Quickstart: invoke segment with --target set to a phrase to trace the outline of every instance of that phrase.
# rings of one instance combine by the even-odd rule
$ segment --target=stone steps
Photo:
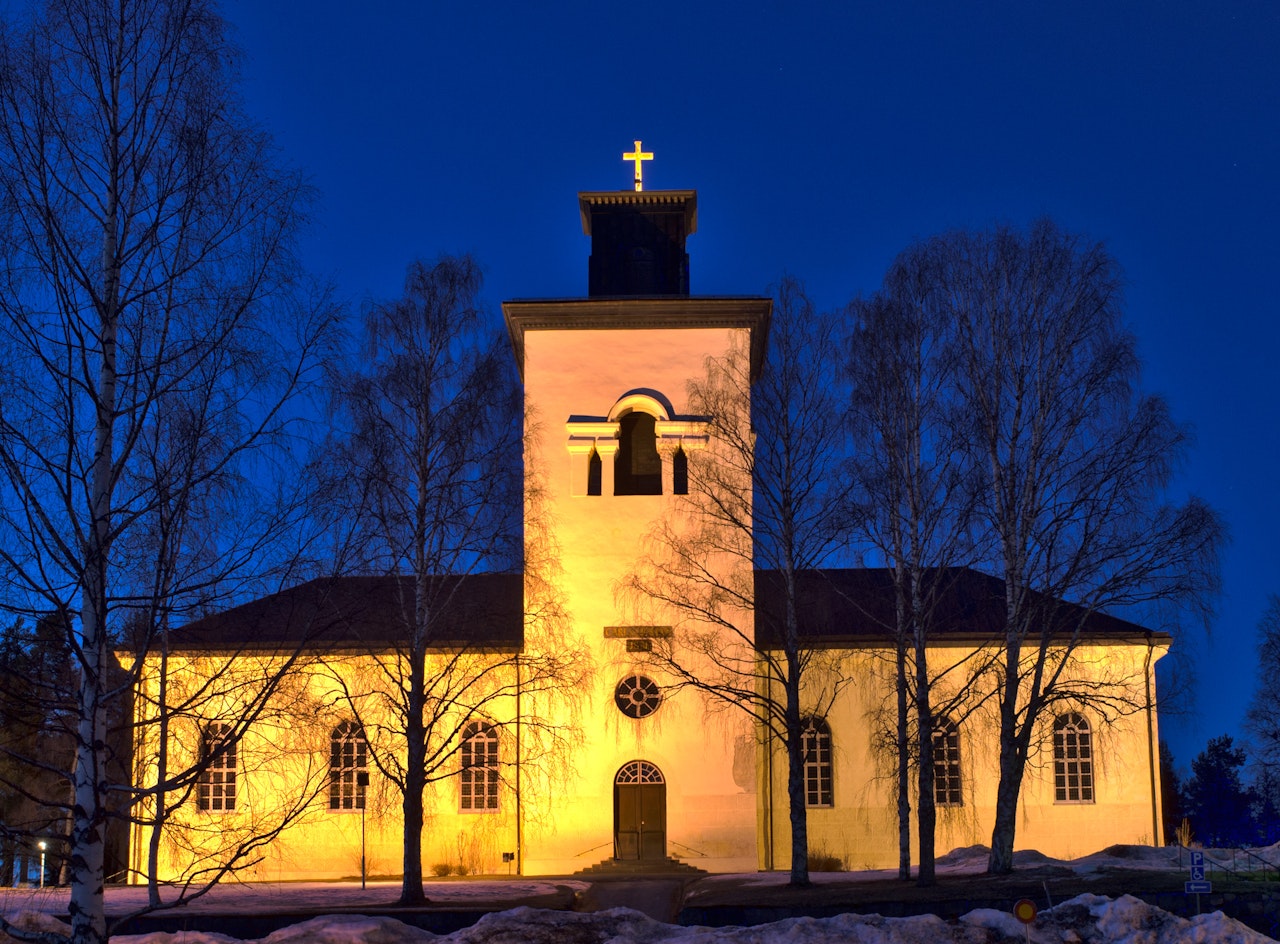
[[[580,876],[675,875],[697,875],[706,874],[705,870],[700,869],[671,856],[660,859],[638,860],[622,860],[610,858],[583,869],[573,874]]]

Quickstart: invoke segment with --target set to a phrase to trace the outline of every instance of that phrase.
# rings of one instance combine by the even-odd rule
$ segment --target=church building
[[[680,626],[653,607],[641,615],[618,589],[646,552],[655,524],[697,497],[696,469],[726,448],[689,403],[689,382],[703,376],[708,360],[746,351],[754,378],[767,356],[771,302],[767,297],[692,295],[687,242],[699,225],[695,190],[644,191],[637,143],[635,189],[578,194],[583,230],[591,241],[587,295],[579,298],[507,301],[502,306],[526,396],[527,510],[537,503],[538,528],[525,527],[529,558],[557,548],[555,592],[584,671],[574,691],[560,694],[535,682],[538,649],[568,644],[532,628],[537,602],[528,575],[481,574],[457,580],[431,658],[456,676],[479,680],[465,715],[438,715],[440,758],[426,789],[423,872],[548,875],[638,863],[644,868],[742,872],[790,868],[785,750],[740,711],[711,705],[697,690],[673,686],[651,656]],[[399,874],[403,829],[395,781],[394,726],[363,698],[372,678],[388,674],[414,590],[408,577],[348,577],[313,581],[204,619],[177,633],[165,657],[150,656],[136,702],[138,784],[154,782],[165,764],[211,756],[161,826],[136,825],[130,841],[130,872],[172,880],[216,862],[234,846],[253,867],[243,878],[287,880]],[[1068,704],[1048,719],[1026,773],[1020,800],[1017,845],[1061,857],[1083,855],[1115,843],[1158,843],[1160,826],[1153,665],[1168,650],[1169,637],[1096,613],[1068,671],[1114,686],[1134,710],[1104,718]],[[805,644],[826,653],[853,682],[806,718],[805,784],[810,849],[854,869],[895,867],[898,853],[893,759],[885,756],[882,732],[892,704],[892,589],[886,571],[871,569],[806,574]],[[997,748],[994,712],[976,711],[955,724],[943,719],[936,743],[939,851],[989,842],[994,818]],[[956,571],[937,657],[956,660],[990,645],[1003,607],[1003,584],[977,571]],[[754,581],[755,601],[737,617],[768,648],[779,606],[769,573],[729,573],[742,562],[709,553],[704,566],[717,578]],[[156,705],[183,699],[193,707],[158,730]],[[267,679],[271,692],[247,714],[243,699]],[[232,663],[235,669],[214,693],[203,682]],[[738,390],[741,417],[750,418],[750,389]],[[391,761],[373,762],[384,743]]]

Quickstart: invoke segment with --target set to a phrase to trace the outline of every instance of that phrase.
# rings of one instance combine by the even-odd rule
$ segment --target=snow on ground
[[[686,928],[662,923],[624,907],[590,914],[522,907],[487,915],[472,927],[441,937],[389,918],[347,914],[318,917],[270,934],[261,944],[623,944],[946,944],[1237,944],[1267,944],[1270,939],[1217,912],[1185,920],[1128,895],[1115,899],[1083,894],[1039,914],[1030,932],[1009,913],[986,909],[974,910],[952,925],[931,915],[902,918],[847,914],[829,918],[794,918],[752,927]],[[188,912],[349,909],[388,903],[399,892],[398,882],[371,882],[365,891],[351,883],[227,884],[187,907]],[[589,881],[524,878],[507,881],[479,880],[428,882],[423,888],[434,903],[460,906],[586,890]],[[1093,855],[1070,861],[1055,860],[1029,850],[1014,854],[1016,866],[1061,865],[1083,874],[1107,867],[1171,870],[1180,868],[1177,848],[1114,846]],[[50,915],[66,912],[67,889],[0,889],[0,912],[19,925],[46,930],[66,930]],[[113,944],[236,944],[236,940],[220,934],[185,932],[112,937]],[[976,874],[985,870],[987,850],[983,847],[956,850],[938,859],[939,874]],[[108,911],[119,915],[145,902],[145,888],[109,888]],[[698,882],[701,887],[722,881],[785,884],[785,872],[707,877]],[[885,878],[886,872],[814,873],[815,882],[830,884]],[[1205,850],[1209,861],[1240,867],[1247,858],[1235,850]],[[1280,862],[1280,844],[1253,853],[1273,863]]]
[[[1073,860],[1055,859],[1033,850],[1022,850],[1014,853],[1015,869],[1029,869],[1044,866],[1057,866],[1085,875],[1107,868],[1160,871],[1186,870],[1190,862],[1185,850],[1179,855],[1178,846],[1158,847],[1132,845],[1115,845],[1096,853]],[[1251,850],[1219,849],[1202,850],[1212,867],[1227,867],[1240,871],[1257,870],[1265,859],[1272,869],[1280,867],[1280,842],[1273,846]],[[989,848],[980,845],[958,849],[937,858],[936,871],[939,876],[985,873],[988,862]],[[782,886],[790,879],[787,872],[764,872],[741,875],[713,875],[701,880],[698,888],[709,894],[717,883],[740,885]],[[836,884],[896,879],[897,869],[847,872],[811,873],[810,878],[816,884]]]
[[[374,881],[362,890],[356,882],[229,883],[219,885],[200,898],[183,907],[184,913],[236,912],[311,911],[327,908],[347,910],[365,907],[382,907],[400,896],[400,881]],[[509,880],[461,880],[424,883],[424,890],[431,903],[447,906],[466,907],[477,902],[506,901],[554,894],[562,890],[576,892],[585,890],[590,882],[573,879],[550,880],[546,879],[514,878]],[[0,888],[0,913],[23,911],[65,914],[69,900],[69,888]],[[124,914],[141,908],[148,900],[145,886],[109,886],[106,891],[108,914]],[[162,888],[162,897],[169,898],[175,893]]]
[[[280,930],[261,940],[263,944],[543,944],[948,944],[1122,944],[1267,944],[1272,940],[1216,912],[1189,920],[1177,917],[1127,895],[1115,900],[1083,894],[1041,914],[1029,934],[1023,925],[1008,913],[987,909],[974,910],[952,925],[934,916],[894,918],[848,914],[827,918],[794,918],[752,927],[681,927],[661,923],[631,909],[619,908],[592,914],[522,908],[487,915],[472,927],[442,936],[414,928],[391,918],[342,915],[320,917]],[[112,944],[235,944],[234,939],[218,934],[199,932],[115,936]],[[23,913],[16,922],[34,929],[51,930],[53,919],[45,914]]]

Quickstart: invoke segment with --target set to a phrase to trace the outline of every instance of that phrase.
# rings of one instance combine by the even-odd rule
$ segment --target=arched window
[[[662,771],[655,765],[645,760],[636,760],[624,764],[617,772],[615,776],[615,785],[642,784],[661,784],[665,783]]]
[[[656,446],[656,422],[654,417],[641,411],[634,411],[622,417],[619,423],[619,446],[615,461],[615,495],[658,495],[662,493],[662,462]]]
[[[829,807],[833,805],[833,785],[832,740],[831,728],[825,719],[811,716],[802,721],[802,750],[804,758],[804,776],[805,802],[807,807]]]
[[[945,806],[962,806],[962,790],[959,731],[957,725],[948,719],[939,717],[936,721],[932,734],[933,740],[934,786],[935,804]]]
[[[236,808],[236,787],[237,745],[231,738],[232,730],[229,725],[215,722],[204,726],[201,738],[201,761],[208,764],[200,774],[197,785],[197,806],[202,811],[230,811]]]
[[[493,725],[485,722],[471,722],[462,731],[461,750],[460,809],[465,812],[494,812],[498,810],[499,759],[498,750],[498,731]]]
[[[1055,792],[1055,802],[1094,802],[1094,792],[1091,737],[1088,721],[1079,713],[1072,712],[1056,717],[1053,731]]]
[[[599,452],[593,448],[588,460],[587,486],[586,495],[591,496],[600,496],[602,492],[602,477],[603,469],[602,462]]]
[[[688,495],[688,458],[683,448],[679,447],[672,456],[673,470],[673,493],[679,495]]]
[[[347,720],[337,725],[331,734],[331,745],[329,783],[329,810],[358,810],[365,808],[366,788],[368,780],[368,744],[362,728],[353,721]]]

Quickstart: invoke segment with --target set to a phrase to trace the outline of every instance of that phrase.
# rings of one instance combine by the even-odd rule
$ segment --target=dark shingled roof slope
[[[883,645],[890,642],[896,621],[892,572],[886,568],[805,570],[797,575],[801,643],[807,648],[833,648]],[[946,586],[939,602],[933,635],[936,640],[985,641],[1002,635],[1005,605],[1003,581],[969,568],[945,568],[939,573]],[[755,629],[758,642],[765,647],[779,646],[785,610],[781,572],[761,569],[755,573]],[[1083,634],[1090,639],[1117,640],[1145,639],[1150,632],[1142,626],[1099,612],[1089,612],[1075,604],[1060,601],[1056,613],[1058,623],[1066,632],[1084,620]],[[1168,641],[1168,635],[1155,632],[1154,639]]]
[[[299,648],[385,650],[405,645],[413,616],[415,595],[413,578],[392,576],[348,576],[316,579],[188,624],[172,635],[171,650],[237,651],[241,649],[291,651]],[[430,647],[444,649],[474,648],[493,650],[517,650],[523,645],[523,580],[521,574],[478,574],[465,576],[433,577],[432,597],[437,608],[431,619]]]
[[[386,650],[404,646],[413,612],[415,586],[411,577],[320,578],[188,624],[171,636],[171,650],[209,651],[325,649],[342,650]],[[894,624],[894,594],[890,570],[882,568],[808,570],[798,574],[802,642],[808,648],[883,646],[891,642]],[[434,578],[433,597],[439,603],[432,620],[431,647],[441,649],[471,648],[513,651],[523,646],[523,580],[520,574],[483,574]],[[1000,635],[1004,613],[1004,589],[1002,581],[968,568],[948,568],[941,573],[947,585],[940,602],[934,638],[984,642]],[[784,610],[780,572],[765,570],[755,572],[757,640],[766,647],[778,646]],[[1059,625],[1073,627],[1083,618],[1085,635],[1093,640],[1147,639],[1149,631],[1139,625],[1068,603],[1058,605]],[[1167,641],[1165,633],[1155,633],[1154,638]]]

